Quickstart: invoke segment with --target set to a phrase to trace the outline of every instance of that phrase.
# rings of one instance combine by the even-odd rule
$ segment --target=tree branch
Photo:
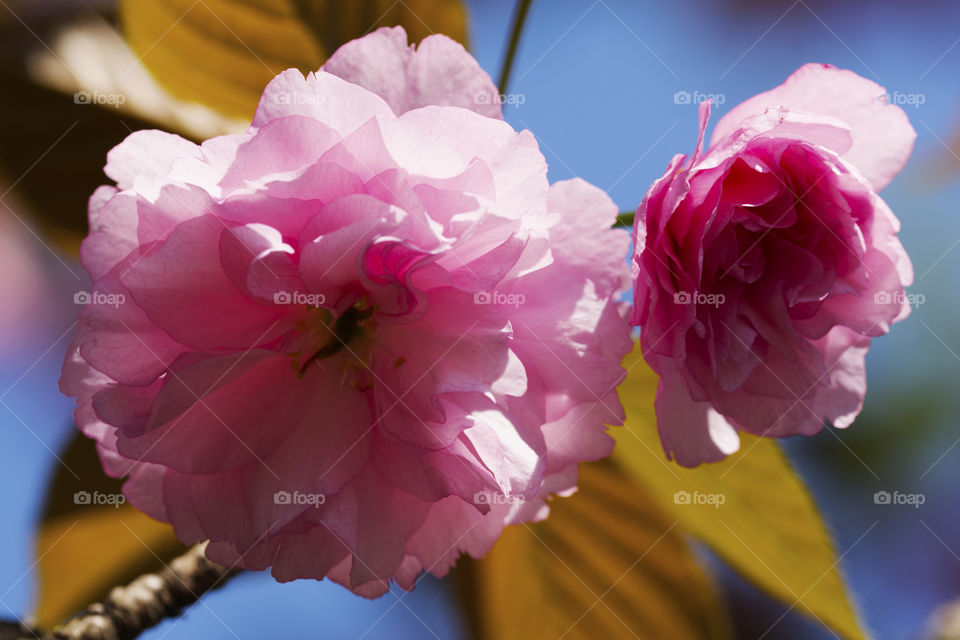
[[[178,616],[183,609],[195,603],[207,592],[223,584],[239,571],[212,563],[204,556],[205,542],[193,547],[186,553],[176,558],[163,570],[141,576],[127,586],[114,588],[104,601],[92,605],[77,615],[43,636],[43,640],[132,640],[145,630],[155,626],[166,618]]]

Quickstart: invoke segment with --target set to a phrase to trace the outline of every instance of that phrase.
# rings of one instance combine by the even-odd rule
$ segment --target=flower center
[[[320,360],[336,355],[348,346],[351,342],[355,342],[371,331],[373,327],[364,327],[363,323],[372,316],[374,309],[370,307],[354,305],[340,315],[331,327],[328,322],[321,322],[328,336],[325,343],[303,362],[297,373],[302,377],[311,364]]]

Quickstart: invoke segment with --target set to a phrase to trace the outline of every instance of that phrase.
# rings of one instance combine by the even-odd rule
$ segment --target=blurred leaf
[[[86,492],[95,502],[94,494],[119,496],[122,481],[108,477],[103,473],[93,442],[78,433],[65,454],[51,487],[36,543],[40,586],[35,615],[37,626],[48,628],[81,610],[90,603],[103,599],[114,586],[128,583],[143,573],[159,569],[166,562],[185,551],[185,547],[177,541],[170,526],[151,519],[127,504],[121,506],[86,504],[76,498],[78,492]]]
[[[614,457],[632,477],[648,489],[684,530],[698,537],[759,588],[834,630],[846,639],[859,640],[865,637],[838,566],[839,561],[824,522],[808,490],[776,442],[741,433],[741,450],[721,462],[687,469],[665,459],[657,432],[653,405],[657,383],[656,374],[643,362],[638,345],[623,364],[630,372],[619,391],[627,413],[626,429],[613,429],[618,441]],[[694,504],[698,496],[723,496],[724,504]]]
[[[383,26],[403,25],[413,43],[434,32],[444,33],[462,42],[466,41],[466,12],[461,0],[354,0],[349,3],[337,0],[123,0],[121,4],[121,23],[130,45],[160,82],[178,97],[203,103],[231,117],[251,118],[264,85],[279,72],[294,67],[304,72],[314,71],[342,44]]]
[[[133,130],[148,127],[148,123],[112,109],[76,103],[73,96],[37,86],[16,72],[2,70],[0,78],[7,99],[0,100],[0,119],[11,124],[0,128],[0,172],[5,192],[9,186],[27,211],[15,210],[18,217],[27,214],[37,221],[41,231],[66,253],[76,253],[82,238],[87,232],[87,201],[96,187],[107,182],[103,170],[108,150],[121,141]]]
[[[579,490],[573,497],[553,499],[550,516],[543,522],[508,527],[491,552],[480,560],[462,560],[456,572],[464,589],[464,602],[477,640],[555,640],[559,638],[641,638],[702,639],[731,637],[730,623],[713,584],[692,555],[676,522],[631,482],[610,460],[580,466]]]
[[[249,120],[225,118],[222,114],[199,103],[178,100],[162,87],[140,61],[116,27],[115,22],[96,15],[87,15],[75,19],[55,30],[49,38],[50,49],[41,48],[30,55],[27,67],[28,75],[38,84],[59,90],[75,98],[83,105],[102,106],[121,117],[134,116],[152,123],[163,130],[172,131],[194,140],[202,140],[222,134],[243,132],[249,127]]]

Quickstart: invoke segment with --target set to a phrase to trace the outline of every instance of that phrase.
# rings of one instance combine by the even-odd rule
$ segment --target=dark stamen
[[[359,309],[354,306],[346,310],[334,323],[331,339],[321,348],[305,361],[299,372],[301,377],[313,362],[330,357],[340,352],[358,333],[360,329],[360,323],[370,317],[373,313],[373,308]]]

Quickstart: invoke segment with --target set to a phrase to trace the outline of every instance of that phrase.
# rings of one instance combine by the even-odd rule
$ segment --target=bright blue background
[[[883,194],[904,225],[901,236],[919,276],[911,292],[925,295],[925,303],[889,336],[876,340],[868,358],[870,389],[864,414],[850,431],[790,441],[788,446],[822,506],[844,556],[842,564],[870,627],[883,639],[916,638],[934,606],[960,595],[960,530],[956,469],[960,459],[957,382],[960,363],[957,277],[960,265],[957,174],[960,162],[945,146],[959,134],[960,10],[949,2],[766,2],[703,0],[644,3],[622,0],[537,0],[532,10],[509,92],[523,98],[523,104],[504,109],[509,123],[534,131],[550,164],[551,181],[579,176],[607,190],[622,210],[633,210],[674,153],[689,153],[696,139],[696,107],[673,103],[677,90],[724,95],[715,117],[753,94],[774,87],[805,61],[827,62],[853,70],[899,93],[923,95],[924,105],[905,108],[919,136],[909,166]],[[414,593],[367,602],[334,585],[303,581],[282,586],[261,575],[246,575],[206,599],[183,618],[142,636],[146,639],[301,637],[346,638],[461,638],[458,619],[439,583],[427,580]],[[46,478],[58,462],[51,453],[63,445],[71,403],[57,394],[56,382],[66,340],[49,345],[71,326],[75,306],[57,305],[61,311],[44,320],[42,336],[22,341],[0,361],[0,397],[14,413],[0,405],[0,480],[10,489],[4,493],[5,523],[0,530],[0,615],[28,613],[33,598],[32,535]],[[513,3],[504,0],[471,0],[473,53],[496,78]],[[743,637],[759,637],[782,612],[736,578],[720,570]],[[872,494],[880,490],[924,493],[927,501],[920,509],[873,505]],[[831,637],[792,614],[765,638]],[[65,280],[52,289],[61,298],[82,285],[51,259],[50,277]]]

